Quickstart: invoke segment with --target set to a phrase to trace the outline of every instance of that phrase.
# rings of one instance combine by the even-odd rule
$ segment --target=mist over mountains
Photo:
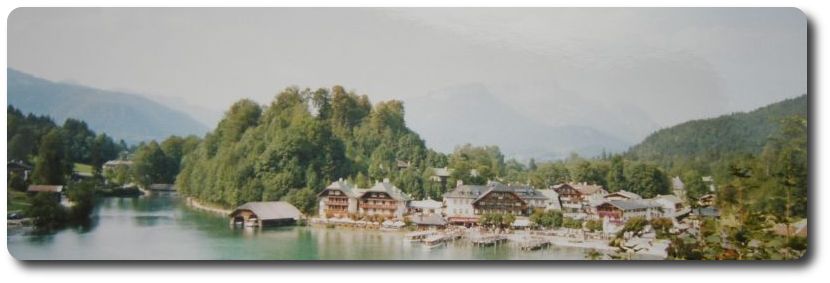
[[[467,143],[478,145],[498,145],[506,156],[524,160],[532,158],[539,160],[550,160],[567,157],[571,152],[586,156],[596,156],[604,150],[608,152],[621,152],[634,143],[593,127],[572,122],[573,117],[580,117],[577,113],[552,110],[549,114],[550,124],[528,117],[526,113],[501,100],[482,84],[469,84],[439,90],[419,98],[407,100],[405,104],[408,124],[425,139],[428,146],[442,152],[452,152],[455,147]],[[587,105],[580,105],[577,109],[586,109]]]
[[[7,67],[7,104],[15,106],[23,112],[51,116],[59,126],[69,117],[85,121],[93,130],[105,133],[117,139],[122,139],[131,144],[153,139],[160,140],[172,135],[187,135],[191,134],[202,135],[207,131],[207,127],[190,116],[171,107],[156,102],[139,95],[121,92],[110,91],[74,84],[54,82],[36,77]]]

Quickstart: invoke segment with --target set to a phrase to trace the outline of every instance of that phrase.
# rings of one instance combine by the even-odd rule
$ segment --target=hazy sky
[[[252,98],[265,104],[280,90],[291,85],[316,88],[338,84],[370,96],[373,100],[397,98],[406,101],[459,85],[480,84],[491,90],[499,99],[533,119],[553,125],[574,123],[590,115],[602,117],[604,109],[621,109],[652,123],[634,131],[631,140],[654,129],[694,118],[706,117],[740,110],[746,110],[807,92],[807,48],[806,19],[799,10],[786,8],[750,9],[580,9],[544,8],[522,9],[297,9],[275,8],[229,9],[72,8],[68,9],[20,8],[10,15],[8,32],[8,66],[52,80],[69,81],[100,88],[134,92],[188,105],[189,112],[198,116],[201,108],[220,113],[239,98]],[[557,119],[550,109],[557,109],[574,119]]]

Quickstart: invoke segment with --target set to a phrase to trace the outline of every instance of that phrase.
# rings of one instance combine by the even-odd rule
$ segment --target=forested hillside
[[[772,104],[747,113],[735,113],[714,118],[690,121],[668,128],[660,130],[649,136],[641,143],[631,148],[626,154],[628,158],[654,161],[667,168],[672,168],[677,163],[693,162],[706,163],[720,160],[729,155],[735,155],[745,153],[757,154],[761,152],[771,136],[778,131],[783,119],[790,116],[797,115],[806,118],[808,109],[808,100],[806,94],[798,97]]]
[[[391,178],[398,187],[418,197],[423,195],[423,174],[429,166],[439,166],[434,153],[427,150],[422,139],[405,125],[403,104],[399,101],[380,102],[373,106],[367,97],[345,92],[342,87],[335,87],[330,90],[322,89],[316,90],[289,88],[280,93],[270,105],[261,106],[249,100],[239,101],[230,108],[213,132],[209,133],[195,151],[185,157],[182,170],[177,179],[177,184],[183,194],[221,205],[232,206],[251,201],[288,199],[306,211],[314,206],[315,194],[330,182],[342,178],[352,178],[359,186],[368,186],[372,180]],[[399,161],[406,166],[398,166]]]

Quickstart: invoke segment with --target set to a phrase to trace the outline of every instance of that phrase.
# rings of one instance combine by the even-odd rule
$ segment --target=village
[[[599,258],[617,256],[647,255],[666,258],[669,241],[660,237],[651,223],[662,223],[661,229],[669,233],[698,235],[702,219],[720,217],[714,206],[714,194],[703,197],[695,205],[695,210],[685,199],[685,187],[679,177],[672,178],[673,194],[646,199],[634,193],[626,191],[609,192],[601,186],[587,183],[565,183],[542,189],[520,184],[503,184],[494,180],[482,185],[471,185],[458,181],[455,187],[445,194],[442,200],[425,199],[415,200],[387,180],[377,181],[370,188],[359,188],[345,179],[333,182],[317,195],[318,215],[304,215],[288,202],[248,202],[229,213],[231,227],[255,227],[289,225],[302,222],[309,225],[338,229],[363,229],[400,232],[406,241],[432,249],[457,241],[476,247],[488,247],[498,245],[509,245],[525,251],[539,250],[550,246],[584,248],[596,252]],[[558,214],[562,223],[555,225],[544,225],[538,216]],[[445,182],[449,176],[447,168],[434,168],[433,181]],[[626,224],[639,221],[641,226],[625,232]],[[713,192],[714,185],[708,177]]]
[[[370,188],[360,188],[348,181],[341,179],[333,182],[317,194],[317,215],[304,215],[298,208],[284,201],[250,202],[231,210],[203,204],[189,197],[188,202],[191,207],[228,216],[230,228],[252,229],[272,226],[307,225],[336,229],[358,229],[398,232],[408,242],[430,249],[442,247],[455,241],[481,248],[504,245],[531,252],[551,246],[581,248],[593,251],[591,255],[599,258],[626,257],[641,255],[666,258],[670,242],[659,234],[653,223],[662,223],[660,229],[673,234],[700,235],[701,221],[719,217],[718,209],[713,208],[716,188],[711,177],[702,178],[712,193],[699,198],[693,207],[686,199],[685,185],[678,176],[671,179],[672,194],[646,198],[625,190],[610,192],[600,185],[585,183],[564,183],[541,189],[524,184],[505,184],[492,180],[482,185],[464,184],[461,180],[439,200],[427,199],[415,200],[386,179],[377,181]],[[152,184],[146,187],[129,184],[108,190],[109,196],[130,197],[152,193],[176,191],[174,184]],[[27,190],[28,194],[49,193],[65,206],[73,205],[63,197],[63,186],[30,185]],[[452,169],[444,168],[432,168],[431,181],[446,186]],[[102,165],[102,171],[106,174],[132,165],[130,161],[112,160]],[[31,168],[19,162],[11,162],[8,170],[27,175]],[[72,175],[76,179],[89,178],[85,174],[77,172]],[[549,223],[550,217],[558,218],[558,224]],[[18,223],[26,219],[13,219],[9,222]],[[636,228],[623,229],[635,222]]]

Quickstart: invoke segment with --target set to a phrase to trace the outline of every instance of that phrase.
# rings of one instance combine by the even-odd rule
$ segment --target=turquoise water
[[[469,246],[461,241],[440,248],[428,249],[418,244],[404,241],[401,232],[391,232],[333,229],[318,227],[290,227],[255,229],[230,228],[227,219],[221,216],[187,207],[176,194],[162,194],[136,198],[102,198],[96,209],[92,222],[88,227],[63,230],[53,235],[32,235],[20,229],[9,229],[7,242],[9,251],[15,258],[23,260],[85,259],[93,260],[126,259],[156,260],[177,259],[199,260],[204,259],[232,259],[255,260],[270,259],[281,260],[343,260],[347,259],[366,260],[385,260],[510,259],[585,259],[585,249],[552,247],[544,250],[528,252],[506,246],[483,248]]]

